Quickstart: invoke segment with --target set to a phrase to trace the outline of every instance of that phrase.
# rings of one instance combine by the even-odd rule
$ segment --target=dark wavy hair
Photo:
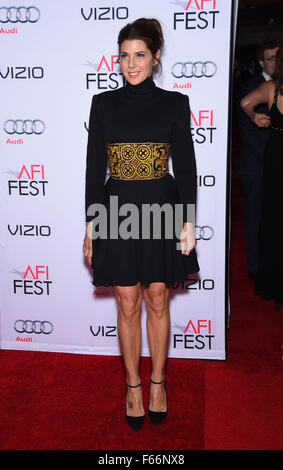
[[[278,89],[280,94],[283,95],[283,39],[279,44],[279,48],[276,54],[276,65],[275,72],[272,78],[274,80],[275,84]]]
[[[162,66],[160,60],[155,56],[158,50],[161,49],[164,43],[164,39],[163,35],[162,28],[158,20],[154,19],[144,18],[139,18],[133,22],[129,23],[120,30],[118,37],[119,52],[120,54],[121,45],[123,41],[128,40],[133,40],[135,39],[144,41],[151,52],[153,56],[158,62],[158,64],[162,71]]]

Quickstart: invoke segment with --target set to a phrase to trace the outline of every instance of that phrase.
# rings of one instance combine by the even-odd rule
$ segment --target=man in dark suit
[[[242,146],[237,164],[235,169],[239,173],[244,191],[244,231],[248,272],[248,277],[254,280],[258,267],[258,241],[261,209],[262,191],[262,183],[264,156],[265,149],[270,133],[269,128],[260,128],[253,123],[245,114],[242,110],[239,104],[238,109],[238,122],[240,131],[242,138]],[[276,41],[269,39],[258,48],[258,60],[262,69],[262,73],[245,82],[239,95],[239,101],[245,96],[264,82],[270,80],[275,70],[275,57],[278,49],[278,45]],[[255,108],[256,112],[269,115],[268,104],[263,104]]]

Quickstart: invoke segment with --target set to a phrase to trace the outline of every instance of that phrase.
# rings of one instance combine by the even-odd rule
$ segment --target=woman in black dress
[[[265,152],[263,183],[263,197],[259,246],[259,268],[256,276],[255,293],[259,295],[264,299],[273,299],[275,303],[275,308],[279,309],[283,302],[283,291],[282,287],[283,271],[283,254],[281,238],[282,230],[283,226],[282,221],[282,197],[283,163],[282,153],[283,145],[283,43],[281,43],[276,55],[273,59],[276,63],[273,79],[263,84],[241,100],[241,105],[243,109],[253,122],[260,127],[271,127],[271,134]],[[271,114],[268,116],[263,114],[255,113],[254,109],[258,104],[267,102]]]
[[[139,368],[141,341],[141,324],[140,317],[143,289],[147,312],[147,331],[152,362],[152,372],[150,380],[150,396],[148,410],[149,417],[154,424],[159,424],[166,416],[168,412],[165,382],[165,364],[167,353],[170,323],[169,308],[169,289],[174,283],[187,280],[188,274],[199,271],[195,249],[194,218],[191,212],[186,210],[188,205],[196,205],[196,163],[190,129],[190,111],[188,97],[178,92],[170,92],[157,87],[151,76],[159,62],[163,38],[161,26],[157,20],[142,18],[122,28],[118,36],[120,67],[127,84],[123,87],[94,95],[90,112],[86,175],[86,218],[87,230],[84,241],[84,254],[93,269],[93,284],[106,286],[113,285],[118,307],[118,335],[126,371],[126,421],[136,431],[142,426],[145,417]],[[177,237],[174,230],[173,238],[166,236],[166,218],[163,212],[160,218],[160,234],[157,238],[152,226],[154,221],[150,219],[149,235],[144,235],[142,210],[152,204],[171,206],[176,217],[175,204],[182,204],[184,215]],[[100,204],[106,208],[107,226],[107,236],[94,235],[95,211],[89,212],[92,204]],[[138,214],[131,226],[131,236],[127,237],[113,226],[123,222],[131,207],[138,208]],[[171,149],[174,178],[168,171],[168,158]],[[105,184],[107,162],[110,169],[110,176]],[[126,212],[119,212],[124,204],[128,204]],[[176,247],[181,241],[181,249]]]

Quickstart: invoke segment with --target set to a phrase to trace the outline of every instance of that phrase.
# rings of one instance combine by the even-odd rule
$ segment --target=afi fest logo
[[[113,54],[107,57],[103,55],[96,64],[89,62],[86,65],[93,68],[95,72],[91,72],[86,73],[86,89],[88,90],[95,87],[98,90],[113,90],[118,88],[124,84],[124,80],[122,72],[120,70],[119,55]]]
[[[199,349],[197,350],[206,349],[211,350],[212,348],[213,338],[216,336],[212,334],[212,324],[211,320],[204,319],[192,320],[190,319],[186,326],[183,334],[173,334],[173,346],[176,350],[181,348],[177,346],[180,346],[185,349]]]
[[[192,138],[194,143],[201,144],[208,142],[210,144],[212,144],[214,139],[214,132],[217,128],[214,124],[214,110],[210,109],[205,110],[199,110],[196,112],[191,111],[191,132]]]
[[[174,30],[182,28],[186,30],[198,30],[215,29],[217,22],[217,16],[220,12],[216,8],[216,0],[190,0],[186,2],[179,0],[175,0],[175,5],[179,6],[185,10],[184,12],[174,12],[173,17],[173,28]]]
[[[8,180],[8,194],[11,196],[15,195],[22,196],[46,196],[46,186],[48,182],[45,179],[45,169],[44,165],[34,164],[28,165],[23,165],[17,178],[18,179]],[[17,173],[10,170],[10,172],[15,174]]]
[[[21,275],[22,279],[13,279],[13,293],[18,295],[18,292],[24,293],[26,295],[50,295],[50,286],[52,282],[49,278],[49,267],[44,265],[37,265],[33,268],[29,264],[25,272],[21,273],[17,271],[14,271],[19,275]],[[29,277],[30,279],[26,279]]]

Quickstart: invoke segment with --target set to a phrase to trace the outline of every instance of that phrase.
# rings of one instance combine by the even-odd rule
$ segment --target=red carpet
[[[158,428],[153,427],[147,418],[141,430],[135,434],[126,424],[124,418],[125,386],[121,357],[92,356],[36,352],[10,351],[1,351],[0,402],[1,421],[0,434],[0,449],[49,450],[63,449],[70,450],[120,450],[124,449],[159,450],[196,450],[213,449],[228,450],[251,449],[283,449],[282,425],[283,419],[282,392],[283,388],[282,361],[283,327],[283,311],[276,312],[271,301],[263,301],[254,295],[251,281],[247,280],[243,237],[242,214],[242,194],[237,175],[233,174],[232,189],[231,285],[231,318],[228,336],[227,360],[223,362],[176,359],[168,359],[166,372],[169,416]],[[141,358],[141,376],[143,381],[145,405],[147,409],[150,367],[150,358]],[[235,140],[236,150],[239,144]]]

